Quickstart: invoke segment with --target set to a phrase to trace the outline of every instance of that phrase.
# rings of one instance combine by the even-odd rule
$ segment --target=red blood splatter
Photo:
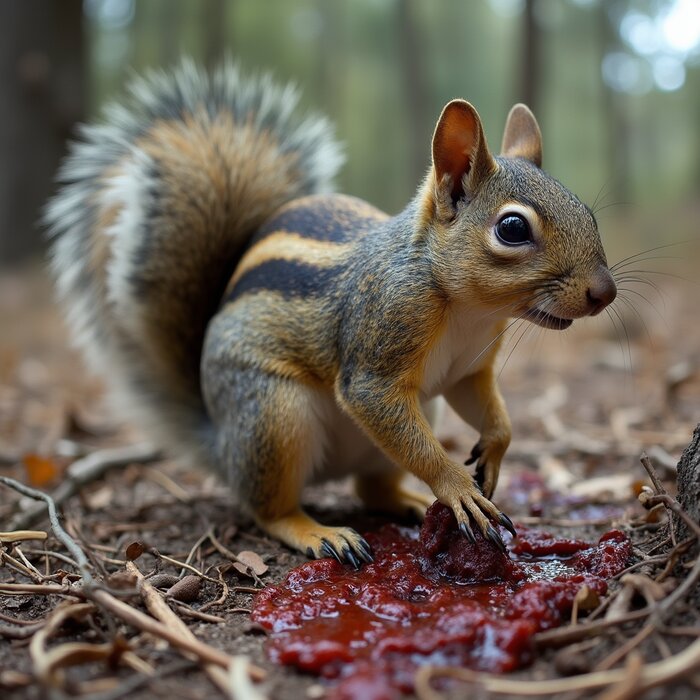
[[[425,663],[460,666],[487,671],[507,672],[529,663],[533,659],[532,635],[560,624],[570,614],[575,594],[585,584],[602,596],[608,588],[605,580],[625,568],[631,546],[625,535],[617,530],[605,534],[597,545],[576,540],[560,539],[539,531],[518,527],[518,540],[510,545],[511,559],[474,530],[478,541],[472,545],[457,529],[451,510],[437,503],[430,507],[421,531],[389,525],[366,536],[376,560],[357,572],[330,559],[307,562],[291,571],[280,585],[267,587],[255,598],[252,619],[271,632],[267,650],[273,661],[328,678],[339,678],[330,695],[337,700],[386,700],[411,691],[416,667]]]

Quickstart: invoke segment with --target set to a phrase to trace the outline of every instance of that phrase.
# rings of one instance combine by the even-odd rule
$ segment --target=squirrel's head
[[[450,300],[476,302],[493,315],[522,316],[546,328],[565,329],[574,319],[599,313],[616,298],[616,286],[608,267],[593,212],[571,192],[540,169],[542,158],[541,131],[531,111],[524,105],[515,105],[508,116],[500,156],[494,157],[489,150],[478,113],[470,103],[456,99],[445,106],[436,127],[432,144],[433,165],[419,200],[421,234],[426,235],[438,281]]]

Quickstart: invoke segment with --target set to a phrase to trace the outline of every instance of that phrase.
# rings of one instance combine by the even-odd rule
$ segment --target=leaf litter
[[[318,681],[271,665],[264,654],[265,638],[248,618],[252,594],[267,583],[276,582],[305,558],[268,539],[234,512],[227,497],[209,476],[165,460],[132,429],[104,419],[99,384],[85,375],[79,360],[69,350],[56,313],[47,302],[32,325],[31,342],[9,334],[1,340],[0,391],[0,519],[0,689],[11,697],[32,697],[43,691],[112,700],[170,694],[177,697],[292,698],[322,696]],[[618,341],[590,325],[580,330],[575,352],[561,352],[560,340],[543,338],[538,354],[512,358],[501,379],[514,420],[515,441],[508,455],[497,499],[501,507],[524,522],[587,537],[612,526],[624,528],[634,543],[635,557],[602,599],[581,588],[569,625],[538,634],[539,659],[531,668],[507,677],[451,668],[421,667],[415,678],[419,698],[459,697],[477,686],[490,695],[592,697],[608,700],[667,694],[670,687],[678,698],[695,696],[700,670],[698,523],[687,522],[689,536],[678,540],[666,513],[683,513],[675,496],[675,460],[697,422],[699,323],[688,322],[692,308],[669,315],[666,323],[684,331],[673,334],[649,324],[656,351],[647,349],[644,336],[632,337],[635,354],[643,357],[632,390],[624,387],[629,378],[612,358]],[[309,491],[321,519],[371,529],[388,520],[361,513],[343,483]],[[468,454],[474,438],[450,415],[440,437],[457,457]],[[45,494],[40,502],[18,493],[8,478],[31,484]],[[63,514],[61,522],[46,517],[50,502]],[[641,469],[638,461],[645,447],[651,456]]]

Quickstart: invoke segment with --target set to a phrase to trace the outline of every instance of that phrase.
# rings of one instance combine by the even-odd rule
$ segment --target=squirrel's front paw
[[[504,552],[505,546],[499,532],[490,522],[500,524],[515,536],[515,531],[512,521],[504,514],[499,511],[480,491],[472,477],[455,465],[455,470],[443,478],[439,484],[433,490],[438,500],[452,509],[461,531],[471,542],[476,541],[470,524],[470,519],[474,522],[484,535]]]

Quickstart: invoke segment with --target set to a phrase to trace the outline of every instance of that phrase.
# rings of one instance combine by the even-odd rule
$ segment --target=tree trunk
[[[684,451],[678,464],[678,500],[683,508],[696,522],[700,522],[700,423],[696,428],[691,441]],[[687,533],[679,537],[689,536],[687,529],[680,519],[676,517],[674,524],[677,531]]]
[[[406,110],[410,131],[409,141],[407,145],[409,153],[409,168],[410,182],[415,183],[421,180],[429,163],[429,157],[424,145],[430,138],[432,130],[431,116],[428,111],[430,104],[428,84],[425,73],[425,55],[422,41],[421,28],[416,17],[418,6],[413,0],[401,0],[396,4],[399,47],[401,62],[401,73]]]
[[[0,2],[0,78],[4,91],[0,108],[0,264],[15,263],[42,248],[42,236],[38,223],[43,205],[53,188],[53,179],[73,124],[84,115],[84,77],[82,11],[82,0],[19,0]]]
[[[526,0],[523,15],[522,33],[520,59],[520,74],[516,100],[525,103],[537,115],[540,111],[540,84],[543,78],[541,74],[541,55],[542,33],[538,24],[536,15],[535,0]]]

